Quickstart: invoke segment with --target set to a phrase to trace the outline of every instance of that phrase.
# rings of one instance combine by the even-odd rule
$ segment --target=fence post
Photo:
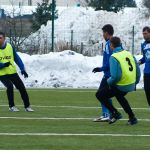
[[[104,43],[102,43],[101,46],[101,54],[99,55],[103,55],[104,45]]]
[[[71,30],[71,50],[73,50],[73,30]]]
[[[81,54],[83,54],[83,49],[84,47],[83,42],[81,42]]]
[[[9,34],[10,38],[10,42],[12,45],[12,31],[11,28],[9,32],[11,32]]]
[[[132,53],[134,56],[134,42],[135,30],[134,25],[132,28]]]
[[[54,27],[55,14],[55,7],[56,5],[55,0],[52,0],[52,44],[51,51],[54,52],[54,33],[55,25]]]

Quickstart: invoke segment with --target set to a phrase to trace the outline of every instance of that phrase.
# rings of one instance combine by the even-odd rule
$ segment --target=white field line
[[[43,91],[56,92],[65,92],[74,93],[78,92],[82,93],[86,92],[84,93],[88,92],[92,92],[93,93],[94,92],[95,94],[98,89],[97,88],[89,89],[85,88],[77,89],[73,88],[75,89],[72,88],[68,89],[69,88],[65,89],[57,88],[58,89],[49,88],[45,88],[41,89],[43,88],[39,88],[33,89],[35,88],[31,89],[33,88],[27,88],[28,91],[35,91],[35,92],[39,91]],[[144,91],[142,87],[141,89],[138,89],[138,92],[143,92]],[[5,88],[1,88],[0,91],[6,91],[6,89]],[[18,90],[16,89],[13,90],[16,92],[18,92]]]
[[[5,136],[101,136],[116,137],[150,137],[150,136],[149,134],[145,135],[147,134],[143,135],[145,134],[142,135],[138,134],[133,135],[135,134],[95,134],[81,133],[82,134],[74,133],[0,133],[0,135]]]
[[[37,105],[32,105],[32,107],[43,108],[67,108],[80,109],[99,109],[102,107],[88,107],[84,106],[86,107],[80,106],[51,106]],[[131,108],[134,110],[150,110],[150,108]],[[0,105],[0,107],[8,107],[8,105]],[[24,105],[16,105],[21,107]],[[116,108],[121,110],[124,108]]]
[[[56,92],[61,92],[65,93],[63,92],[73,93],[80,92],[78,93],[82,93],[86,92],[84,93],[90,92],[94,93],[93,92],[95,93],[97,89],[93,90],[95,89],[91,90],[84,89],[86,90],[82,89],[81,90],[77,90],[73,89],[75,90],[69,89],[71,90],[67,89],[66,90],[64,89],[55,89],[57,90],[53,89],[27,89],[28,91],[32,91],[36,92],[39,91],[43,91]],[[0,91],[6,91],[6,89],[0,89]],[[17,92],[19,91],[15,89],[14,91]]]
[[[8,119],[23,120],[93,120],[93,118],[63,118],[49,117],[11,117],[7,116],[9,117],[0,117],[0,119]],[[140,121],[150,122],[150,119],[137,119]],[[127,119],[119,119],[123,121],[129,120]]]

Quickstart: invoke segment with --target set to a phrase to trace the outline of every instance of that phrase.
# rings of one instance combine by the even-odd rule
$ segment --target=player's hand
[[[28,75],[26,71],[21,71],[21,74],[25,77],[23,78],[28,78]]]
[[[93,73],[100,72],[100,68],[98,67],[94,68],[92,71]]]
[[[7,62],[3,64],[5,65],[3,66],[8,67],[11,63],[10,62]]]

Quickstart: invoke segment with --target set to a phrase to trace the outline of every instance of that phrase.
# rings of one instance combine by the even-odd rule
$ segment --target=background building
[[[37,3],[40,3],[45,0],[0,0],[0,5],[13,5],[11,4],[15,5],[19,5],[20,4],[26,6],[36,6]],[[73,6],[77,5],[80,1],[81,0],[56,0],[56,4],[59,6]],[[52,0],[49,1],[52,2]]]

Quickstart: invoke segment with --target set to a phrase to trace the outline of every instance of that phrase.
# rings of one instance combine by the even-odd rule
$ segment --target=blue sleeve
[[[141,44],[141,51],[143,55],[143,57],[139,60],[141,63],[141,64],[145,63],[145,59],[146,61],[145,56],[143,49],[144,44]]]
[[[139,83],[141,75],[140,67],[139,66],[135,57],[134,58],[136,66],[136,84]]]
[[[109,86],[110,84],[110,86],[113,85],[121,79],[122,74],[121,67],[117,60],[112,56],[110,58],[110,70],[111,76],[107,81]]]
[[[21,59],[17,53],[15,48],[13,47],[14,60],[16,64],[17,64],[21,71],[25,70],[24,65]]]
[[[5,67],[4,63],[0,63],[0,69],[4,68]]]
[[[109,71],[110,69],[109,61],[110,57],[112,54],[112,49],[111,51],[110,47],[109,43],[108,43],[105,48],[105,50],[103,54],[103,65],[100,69],[100,71]]]
[[[109,71],[110,67],[109,65],[109,61],[110,55],[109,55],[104,52],[103,58],[103,62],[104,62],[102,67],[100,67],[100,71]]]

